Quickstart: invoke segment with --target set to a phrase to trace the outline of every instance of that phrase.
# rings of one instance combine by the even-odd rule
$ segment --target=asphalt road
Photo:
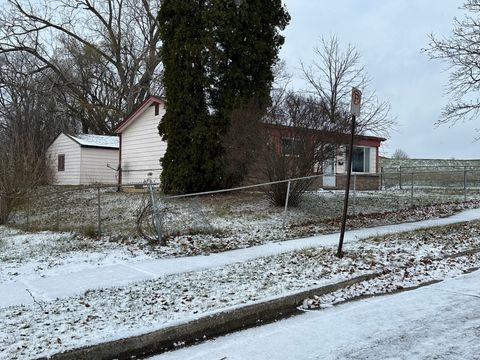
[[[308,312],[296,317],[229,335],[197,345],[154,357],[150,360],[185,360],[189,359],[216,360],[301,359],[480,359],[480,270],[460,277],[411,291],[348,303],[324,310]]]

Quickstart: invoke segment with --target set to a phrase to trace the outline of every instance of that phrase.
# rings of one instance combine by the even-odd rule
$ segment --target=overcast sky
[[[280,55],[287,63],[291,72],[298,72],[299,59],[307,63],[313,58],[313,49],[321,36],[336,35],[344,45],[351,43],[359,51],[379,98],[390,102],[392,115],[398,118],[399,130],[391,135],[383,148],[383,155],[389,155],[399,147],[415,158],[447,158],[466,159],[480,158],[479,148],[480,142],[474,142],[475,128],[480,128],[474,121],[453,126],[444,125],[436,128],[435,123],[448,99],[445,89],[448,78],[444,63],[431,60],[420,50],[428,45],[428,34],[449,35],[452,28],[453,17],[462,17],[462,11],[458,7],[464,2],[460,0],[339,0],[333,1],[321,0],[284,0],[292,19],[285,33],[286,41]],[[304,86],[298,76],[294,83],[295,87]]]

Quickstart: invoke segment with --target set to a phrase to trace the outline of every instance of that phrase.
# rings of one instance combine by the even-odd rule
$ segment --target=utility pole
[[[353,149],[355,129],[356,125],[356,118],[360,113],[361,98],[362,94],[360,90],[356,88],[352,88],[351,111],[352,116],[351,129],[349,148],[348,154],[347,169],[346,187],[345,192],[343,213],[339,243],[337,253],[337,257],[343,257],[343,246],[346,223],[348,208],[348,204],[350,188],[351,177],[352,167]]]

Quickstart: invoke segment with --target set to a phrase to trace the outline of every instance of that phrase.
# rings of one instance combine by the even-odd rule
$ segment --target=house
[[[159,182],[162,169],[160,161],[167,149],[167,143],[163,141],[158,133],[158,125],[165,113],[165,100],[155,96],[149,96],[122,121],[114,130],[120,140],[119,163],[120,164],[119,185],[142,184],[150,177],[154,182]],[[379,148],[384,138],[372,136],[356,135],[353,162],[353,174],[357,175],[356,183],[357,189],[378,189],[380,184],[379,171]],[[324,174],[319,185],[328,188],[344,188],[346,179],[346,145],[349,139],[348,135],[330,132],[306,129],[309,137],[335,143],[336,148],[333,157],[324,161],[316,167],[315,172]],[[297,141],[295,134],[299,135],[300,130],[289,127],[269,124],[263,124],[271,140],[277,143],[278,151],[287,152],[294,152]]]
[[[160,121],[165,113],[165,101],[159,97],[149,96],[120,123],[113,131],[119,136],[120,142],[119,163],[120,165],[119,184],[123,185],[132,184],[140,184],[150,177],[148,173],[152,173],[151,177],[154,182],[159,182],[161,171],[160,159],[164,156],[168,144],[162,140],[158,132],[158,125]]]
[[[53,176],[53,183],[59,185],[84,185],[96,183],[109,184],[117,184],[117,174],[119,147],[118,136],[105,136],[99,135],[81,134],[73,136],[62,133],[60,133],[47,149],[47,156]]]
[[[295,156],[296,149],[303,148],[305,140],[313,144],[331,144],[332,149],[329,153],[329,158],[324,159],[316,164],[315,169],[311,169],[315,174],[324,174],[316,183],[318,186],[329,189],[344,189],[346,185],[347,165],[348,156],[347,152],[349,140],[349,135],[340,133],[326,131],[295,128],[287,126],[268,124],[266,128],[268,136],[275,145],[278,152],[288,156]],[[352,162],[352,173],[355,177],[355,185],[358,190],[376,190],[380,188],[380,180],[379,149],[382,142],[386,140],[385,138],[366,135],[355,135]]]

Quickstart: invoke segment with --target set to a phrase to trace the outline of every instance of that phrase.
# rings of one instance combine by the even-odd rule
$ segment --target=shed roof
[[[70,135],[66,135],[76,142],[82,146],[89,147],[108,148],[115,149],[119,149],[119,137],[115,136],[95,135],[91,134],[78,134],[74,136]]]

